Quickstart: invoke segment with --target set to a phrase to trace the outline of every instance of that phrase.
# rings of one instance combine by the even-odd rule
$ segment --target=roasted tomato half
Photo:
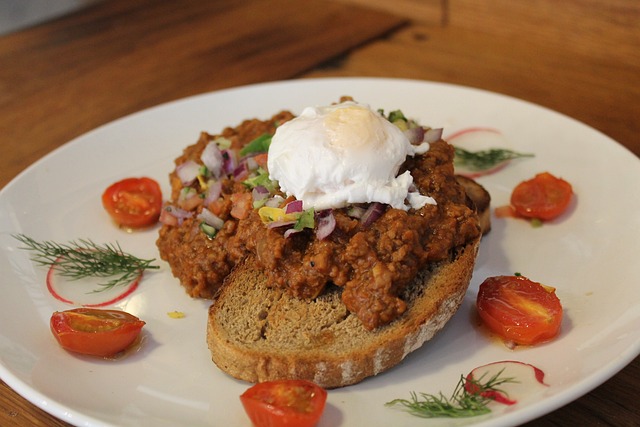
[[[54,335],[62,347],[66,350],[82,354],[103,357],[113,356],[127,348],[135,342],[145,322],[130,314],[122,311],[116,310],[85,308],[78,308],[60,312],[54,312],[50,320],[50,326]]]
[[[523,345],[533,345],[552,339],[558,334],[561,324],[563,313],[561,303],[555,293],[555,289],[530,280],[522,276],[497,276],[488,278],[480,285],[477,300],[477,310],[482,320],[488,328],[503,338],[506,342]]]
[[[154,224],[158,221],[161,212],[162,204],[162,194],[159,184],[153,179],[143,177],[141,178],[128,178],[113,184],[106,189],[102,196],[102,202],[104,207],[112,218],[119,226],[129,228],[141,228],[150,226]]]
[[[542,220],[550,220],[559,216],[566,210],[570,203],[573,194],[572,187],[568,182],[547,172],[536,174],[534,178],[522,182],[515,187],[511,196],[511,204],[517,215],[528,218],[534,218]]]
[[[313,382],[302,380],[278,380],[259,383],[250,388],[239,397],[248,415],[255,427],[310,427],[316,425],[322,415],[328,392]]]

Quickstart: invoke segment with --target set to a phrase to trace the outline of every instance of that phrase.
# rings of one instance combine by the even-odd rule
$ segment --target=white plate
[[[143,350],[115,363],[70,355],[57,346],[47,324],[52,311],[71,308],[54,299],[45,289],[45,269],[33,266],[26,251],[17,250],[10,233],[24,233],[38,240],[65,241],[88,237],[97,242],[119,242],[125,250],[141,257],[158,257],[155,246],[156,230],[128,234],[115,228],[101,207],[100,194],[109,184],[124,177],[147,175],[159,181],[168,195],[168,173],[184,147],[195,142],[201,130],[215,133],[248,117],[266,118],[283,108],[299,113],[304,106],[328,104],[347,94],[375,108],[398,109],[428,125],[445,128],[445,135],[466,127],[482,126],[500,129],[517,150],[535,153],[535,158],[516,162],[499,173],[480,179],[492,195],[494,207],[507,203],[513,185],[545,169],[572,182],[577,197],[575,205],[562,219],[535,229],[523,221],[493,218],[493,231],[484,239],[471,287],[460,311],[442,332],[392,370],[354,386],[331,391],[321,426],[352,426],[425,425],[423,420],[383,405],[393,398],[407,398],[412,391],[450,394],[460,376],[480,364],[513,358],[543,368],[550,386],[544,395],[485,416],[457,421],[434,419],[429,425],[515,425],[557,409],[603,383],[640,353],[640,287],[636,286],[640,271],[637,255],[640,251],[640,198],[634,197],[640,178],[640,160],[614,141],[577,121],[529,103],[474,89],[416,81],[360,78],[308,80],[270,83],[221,91],[166,104],[120,119],[76,139],[30,167],[0,192],[0,269],[3,287],[0,302],[0,377],[37,406],[72,424],[91,426],[249,426],[238,397],[249,385],[230,379],[212,364],[205,340],[207,302],[189,299],[163,262],[160,272],[147,274],[136,292],[117,306],[147,321]],[[473,305],[478,286],[484,277],[517,272],[555,287],[567,314],[559,337],[546,345],[513,351],[488,338],[475,327]],[[184,319],[172,319],[166,314],[177,309],[187,314]]]

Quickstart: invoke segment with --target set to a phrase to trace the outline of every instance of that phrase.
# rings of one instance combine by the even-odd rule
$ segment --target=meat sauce
[[[451,259],[455,249],[478,237],[480,233],[477,215],[463,188],[456,182],[453,170],[453,148],[442,140],[431,144],[428,152],[406,160],[401,171],[410,170],[419,192],[434,198],[438,203],[407,211],[389,208],[371,224],[364,227],[360,219],[349,216],[346,209],[334,210],[336,227],[327,238],[318,241],[313,230],[307,229],[285,237],[283,229],[265,227],[256,210],[251,209],[242,220],[231,215],[233,194],[251,193],[245,185],[232,179],[224,179],[221,199],[217,203],[220,217],[226,221],[214,238],[210,238],[199,229],[199,219],[189,218],[176,226],[162,225],[157,243],[161,257],[169,263],[173,273],[192,297],[214,298],[233,266],[246,256],[253,256],[257,267],[265,271],[270,286],[281,286],[299,298],[313,298],[321,294],[327,285],[332,283],[343,288],[342,299],[348,310],[356,314],[367,329],[374,329],[392,321],[406,311],[406,304],[398,295],[415,277],[417,273],[430,263]],[[266,121],[250,120],[235,128],[227,128],[222,133],[237,149],[263,133],[274,133],[276,125],[293,117],[289,112],[283,112]],[[189,159],[197,161],[203,149],[214,137],[204,132],[197,143],[185,149],[184,154],[175,161],[177,165]],[[173,172],[170,176],[172,187],[172,204],[178,200],[183,185]],[[202,205],[191,208],[197,212]]]

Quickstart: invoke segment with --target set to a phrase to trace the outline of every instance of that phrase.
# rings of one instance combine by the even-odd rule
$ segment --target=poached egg
[[[380,202],[398,209],[420,208],[426,204],[437,204],[433,198],[411,191],[413,178],[408,170],[398,176],[399,169],[407,157],[426,152],[430,148],[427,142],[414,146],[400,129],[391,123],[379,113],[366,106],[350,101],[328,106],[305,108],[299,116],[277,127],[269,148],[267,165],[271,179],[277,180],[283,193],[303,201],[304,209],[314,208],[320,210],[345,207],[350,204]]]

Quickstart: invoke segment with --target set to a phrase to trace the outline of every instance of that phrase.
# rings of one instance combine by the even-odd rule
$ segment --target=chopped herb
[[[315,226],[315,212],[313,207],[302,212],[293,227],[296,230],[301,230],[304,228],[309,228],[313,229]]]
[[[246,186],[250,188],[254,188],[258,186],[263,186],[271,192],[275,190],[278,185],[277,181],[271,180],[267,171],[260,166],[256,171],[256,175],[245,180],[243,182]]]
[[[118,243],[100,245],[88,240],[72,241],[66,244],[61,244],[50,241],[37,242],[33,239],[22,234],[12,235],[26,246],[19,249],[32,250],[34,254],[31,259],[38,264],[44,266],[51,266],[57,270],[59,274],[72,280],[76,280],[89,277],[107,278],[111,276],[115,278],[99,285],[105,290],[116,286],[131,283],[144,269],[159,269],[159,266],[152,265],[155,259],[144,260],[123,252]]]
[[[251,141],[247,144],[239,151],[242,156],[253,153],[258,153],[267,152],[269,148],[272,139],[272,135],[265,133],[255,139]]]
[[[217,232],[216,228],[203,222],[201,222],[199,227],[208,238],[213,239],[217,233]]]
[[[462,375],[451,397],[447,398],[441,392],[437,395],[411,392],[411,399],[396,399],[387,403],[386,406],[400,405],[408,412],[413,415],[424,418],[436,418],[440,417],[457,418],[471,417],[489,413],[488,404],[494,400],[495,392],[503,392],[498,388],[503,384],[517,382],[512,378],[500,378],[502,370],[483,383],[483,378],[476,379],[467,379]]]
[[[512,159],[526,157],[533,157],[533,154],[521,153],[506,149],[489,149],[472,152],[458,147],[454,147],[455,152],[454,165],[460,167],[464,167],[470,170],[477,171],[481,171],[489,169],[501,163]]]

